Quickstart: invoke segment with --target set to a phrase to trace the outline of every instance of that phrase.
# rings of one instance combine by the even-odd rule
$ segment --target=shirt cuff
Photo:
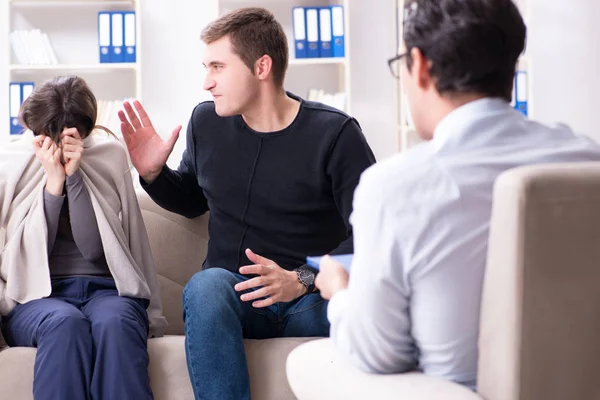
[[[72,186],[78,183],[82,180],[82,175],[79,169],[71,176],[66,176],[66,185],[68,186]]]
[[[142,176],[138,174],[139,178],[139,181],[142,188],[150,190],[155,187],[160,187],[163,185],[165,177],[165,170],[167,167],[165,164],[161,170],[161,171],[154,181],[150,183],[147,183],[142,177]]]
[[[333,325],[333,324],[337,323],[345,312],[349,299],[349,294],[347,288],[336,293],[330,300],[328,304],[327,314],[329,322]]]
[[[52,194],[46,189],[44,189],[44,203],[47,205],[54,207],[61,208],[63,204],[65,196],[64,195],[58,196],[56,196]]]

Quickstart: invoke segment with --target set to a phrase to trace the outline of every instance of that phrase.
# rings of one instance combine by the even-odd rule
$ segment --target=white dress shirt
[[[405,153],[374,165],[363,174],[355,193],[353,215],[354,255],[348,288],[336,294],[329,303],[328,316],[331,326],[331,337],[337,348],[361,369],[376,373],[398,373],[419,369],[428,375],[455,381],[474,388],[476,381],[480,303],[485,266],[494,182],[500,173],[514,167],[539,163],[600,161],[600,147],[588,138],[576,136],[565,126],[550,127],[528,120],[502,100],[488,98],[469,103],[450,113],[436,128],[433,139]]]

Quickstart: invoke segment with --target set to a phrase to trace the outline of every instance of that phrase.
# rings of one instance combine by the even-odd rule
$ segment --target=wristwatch
[[[307,293],[312,293],[315,289],[314,283],[316,274],[314,270],[306,265],[303,265],[295,270],[297,274],[299,282],[307,289]]]

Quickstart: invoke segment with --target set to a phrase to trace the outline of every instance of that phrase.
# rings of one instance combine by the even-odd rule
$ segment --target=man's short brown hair
[[[201,38],[205,43],[209,44],[229,35],[233,50],[254,73],[254,62],[264,55],[272,57],[272,73],[275,84],[282,87],[287,69],[289,52],[286,36],[281,25],[275,18],[271,12],[265,9],[252,7],[238,9],[231,12],[210,23],[201,33]]]

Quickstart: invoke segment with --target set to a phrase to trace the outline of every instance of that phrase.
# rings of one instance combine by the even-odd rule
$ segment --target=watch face
[[[314,283],[314,279],[315,277],[313,272],[305,268],[300,268],[299,271],[299,278],[302,283],[306,286],[310,286]]]

